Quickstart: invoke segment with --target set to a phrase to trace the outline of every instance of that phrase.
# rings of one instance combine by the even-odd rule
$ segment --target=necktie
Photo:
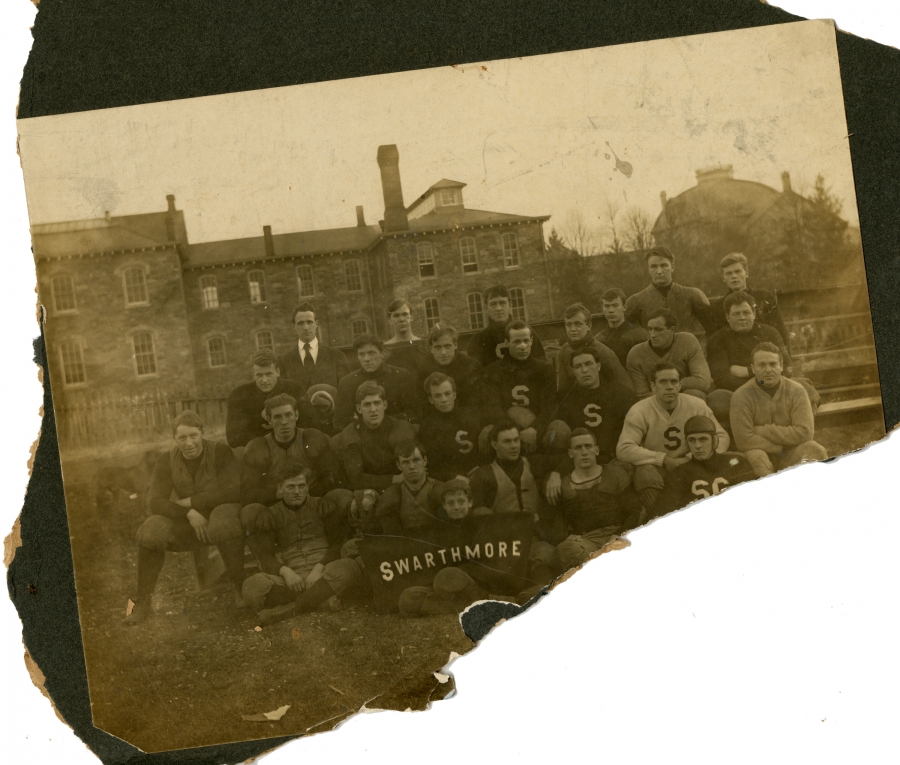
[[[304,351],[304,358],[303,363],[305,368],[310,375],[314,370],[316,365],[311,353],[311,348],[309,343],[305,343],[303,347]]]

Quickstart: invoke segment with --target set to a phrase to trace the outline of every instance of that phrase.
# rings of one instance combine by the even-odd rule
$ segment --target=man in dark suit
[[[300,382],[307,394],[311,403],[329,416],[333,416],[334,403],[339,380],[350,373],[349,363],[343,353],[319,342],[317,335],[318,323],[313,305],[307,301],[298,305],[293,312],[292,323],[297,334],[298,342],[293,348],[282,356],[279,363],[282,377]]]

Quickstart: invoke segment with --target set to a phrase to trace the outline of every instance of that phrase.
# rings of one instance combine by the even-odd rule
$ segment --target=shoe
[[[151,604],[149,600],[139,602],[129,601],[129,604],[132,605],[131,612],[127,614],[123,622],[126,626],[135,626],[148,620],[152,614]]]
[[[258,625],[262,627],[269,626],[292,617],[296,615],[296,603],[289,603],[283,605],[261,610],[258,614]]]
[[[336,612],[342,610],[343,606],[342,602],[336,594],[326,601],[328,607],[332,612]]]

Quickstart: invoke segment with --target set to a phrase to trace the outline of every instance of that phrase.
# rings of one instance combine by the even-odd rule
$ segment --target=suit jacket
[[[320,384],[332,385],[336,390],[340,379],[350,373],[349,363],[342,352],[324,345],[320,339],[318,349],[318,360],[311,376],[307,371],[300,357],[299,346],[296,342],[292,348],[279,359],[282,377],[294,380],[302,384],[305,390],[313,385]]]

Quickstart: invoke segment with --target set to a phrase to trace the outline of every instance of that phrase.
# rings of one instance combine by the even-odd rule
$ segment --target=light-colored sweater
[[[655,396],[639,401],[631,408],[626,416],[616,451],[618,459],[636,466],[643,465],[663,466],[665,457],[679,458],[688,453],[689,449],[683,430],[687,420],[695,415],[706,416],[716,424],[718,439],[717,452],[721,453],[728,449],[730,442],[729,436],[718,422],[705,402],[694,396],[679,394],[678,401],[673,411],[667,413]]]
[[[782,376],[780,387],[772,397],[762,390],[754,377],[734,392],[730,407],[730,420],[737,448],[743,453],[754,448],[775,455],[814,438],[814,417],[808,396],[802,385]]]
[[[682,390],[695,389],[707,392],[712,382],[712,376],[706,359],[698,341],[694,335],[687,332],[675,332],[672,345],[662,357],[656,353],[648,341],[635,345],[629,352],[626,364],[626,369],[631,378],[636,396],[642,399],[652,395],[649,379],[655,368],[660,362],[668,362],[674,364],[682,374]]]
[[[706,318],[710,303],[704,292],[698,288],[688,287],[673,282],[665,295],[652,284],[641,291],[628,297],[625,304],[626,319],[646,328],[649,316],[658,309],[668,309],[676,315],[678,329],[697,333],[703,330],[703,322]]]

